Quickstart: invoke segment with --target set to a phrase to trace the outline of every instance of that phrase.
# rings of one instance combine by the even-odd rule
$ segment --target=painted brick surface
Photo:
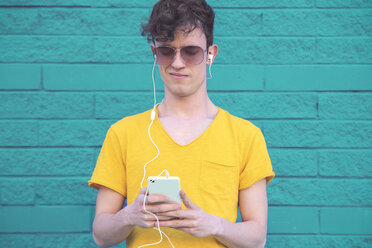
[[[25,149],[19,148],[13,148],[9,149],[0,149],[0,156],[2,159],[0,162],[0,176],[77,176],[89,176],[93,170],[92,165],[96,161],[94,148],[73,149],[69,148],[41,148],[43,149],[35,148],[29,148]]]
[[[23,64],[0,64],[0,90],[39,90],[41,86],[41,66],[36,64],[35,65]],[[1,54],[0,57],[1,59]]]
[[[320,212],[321,232],[329,234],[361,234],[372,235],[372,224],[369,220],[372,213],[370,208],[323,208]]]
[[[370,247],[372,240],[371,236],[353,236],[349,235],[341,236],[336,236],[328,235],[324,236],[318,235],[273,235],[269,237],[267,243],[267,247],[313,247],[326,248],[349,247],[357,247],[366,248]]]
[[[319,232],[318,214],[319,210],[314,207],[271,207],[269,211],[269,227],[268,232],[280,234],[281,233],[294,233],[298,234],[300,233],[315,234]]]
[[[358,177],[362,178],[367,177],[371,177],[372,173],[372,152],[371,148],[366,150],[347,150],[337,151],[333,150],[327,151],[319,151],[319,173],[321,176],[354,177]]]
[[[39,145],[47,147],[50,146],[62,146],[66,147],[73,146],[81,146],[85,147],[90,146],[97,146],[102,145],[103,139],[109,127],[111,122],[107,121],[81,120],[65,121],[45,121],[41,123],[39,133]]]
[[[372,67],[369,65],[342,66],[342,65],[312,65],[308,66],[268,66],[266,69],[266,87],[269,90],[284,91],[359,91],[372,90]]]
[[[229,1],[209,0],[216,13],[214,42],[219,45],[219,52],[212,66],[213,79],[207,81],[212,101],[236,116],[247,119],[260,128],[263,132],[276,176],[267,188],[269,210],[267,247],[335,247],[370,247],[372,243],[372,180],[371,176],[372,160],[372,0],[233,0]],[[97,191],[87,186],[108,128],[123,117],[151,109],[153,103],[151,71],[154,62],[148,41],[140,35],[140,25],[148,16],[156,0],[62,0],[50,1],[0,0],[0,247],[98,247],[91,238]],[[165,91],[157,68],[155,74],[158,103],[162,100]],[[126,247],[124,242],[113,247]]]
[[[0,94],[0,100],[2,104],[0,107],[0,114],[1,118],[10,118],[14,119],[19,118],[35,119],[40,118],[67,119],[84,119],[93,117],[93,94],[78,94],[74,93],[70,94],[57,94],[21,93],[15,93],[11,94],[7,93],[8,94]]]
[[[312,178],[308,178],[294,178],[288,179],[278,178],[272,181],[271,189],[268,194],[269,202],[275,205],[302,205],[325,206],[370,206],[372,202],[372,179],[344,179]]]
[[[372,120],[372,94],[320,94],[319,97],[319,118],[324,119],[353,119]]]
[[[33,205],[35,202],[35,187],[34,180],[30,179],[22,179],[24,180],[18,179],[13,178],[9,179],[2,180],[1,185],[1,204],[4,205]]]
[[[372,123],[367,121],[340,121],[335,121],[273,121],[265,121],[264,126],[264,131],[267,136],[268,145],[272,147],[307,147],[318,148],[322,147],[333,148],[367,148],[372,147],[372,141],[370,138],[372,134]],[[282,130],[279,133],[278,130]]]
[[[357,9],[357,10],[298,10],[265,11],[263,15],[263,34],[273,36],[283,36],[287,35],[296,36],[357,36],[371,36],[372,32],[372,24],[370,21],[372,18],[372,10],[361,10]],[[356,22],[360,25],[355,25]]]
[[[38,141],[38,137],[39,123],[34,121],[0,120],[0,146],[33,146],[37,145]]]
[[[96,193],[92,188],[86,187],[89,177],[73,178],[66,177],[68,178],[46,178],[38,179],[35,183],[35,203],[42,205],[82,205],[95,204],[94,198]]]
[[[27,233],[46,232],[44,233],[53,232],[85,232],[89,231],[90,213],[90,208],[85,206],[1,206],[0,217],[0,221],[2,224],[0,228],[1,233]],[[22,218],[18,217],[22,212]]]
[[[290,149],[269,149],[269,154],[273,165],[276,165],[276,169],[275,172],[277,177],[284,176],[313,177],[317,176],[317,170],[318,162],[317,155],[316,151],[312,150]]]

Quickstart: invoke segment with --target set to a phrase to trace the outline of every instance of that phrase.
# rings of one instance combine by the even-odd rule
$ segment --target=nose
[[[176,69],[180,69],[184,67],[185,67],[185,62],[182,57],[180,51],[177,51],[171,65],[172,65],[172,67]]]

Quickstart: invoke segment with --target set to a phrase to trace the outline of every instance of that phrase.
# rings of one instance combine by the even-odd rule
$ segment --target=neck
[[[218,111],[218,109],[212,102],[209,98],[206,91],[205,92],[201,92],[196,95],[185,97],[175,97],[172,95],[165,92],[165,96],[162,102],[158,108],[158,114],[160,118],[165,117],[174,117],[186,120],[190,120],[204,118],[214,118]]]

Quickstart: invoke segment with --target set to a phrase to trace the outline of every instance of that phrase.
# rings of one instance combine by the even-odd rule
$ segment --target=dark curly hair
[[[174,40],[174,33],[178,28],[186,28],[181,31],[187,32],[185,33],[191,32],[196,28],[201,28],[206,37],[207,43],[207,48],[213,44],[213,30],[215,13],[205,0],[161,0],[154,5],[154,6],[148,23],[142,24],[142,35],[147,37],[149,42]]]

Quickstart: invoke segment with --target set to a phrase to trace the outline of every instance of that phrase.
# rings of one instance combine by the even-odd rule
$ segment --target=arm
[[[164,215],[179,218],[174,220],[162,221],[160,225],[175,228],[197,237],[206,237],[212,235],[220,242],[231,248],[249,247],[264,247],[266,241],[267,225],[267,207],[266,184],[266,179],[262,179],[246,189],[239,191],[239,201],[243,222],[239,223],[233,223],[217,216],[208,214],[195,204],[191,202],[182,190],[180,194],[183,201],[187,209],[165,213]]]
[[[96,205],[96,209],[95,216],[93,224],[93,236],[94,240],[99,246],[103,247],[107,247],[112,246],[121,242],[125,240],[128,236],[134,227],[130,222],[127,214],[126,213],[126,208],[122,208],[125,198],[124,196],[109,188],[102,186],[100,186],[97,196]]]
[[[239,247],[264,247],[266,242],[267,226],[267,213],[268,209],[266,191],[266,179],[262,179],[246,189],[239,191],[239,203],[243,222],[239,223],[233,223],[221,218],[221,227],[215,237],[219,241],[227,246],[232,248]]]
[[[115,245],[127,239],[134,227],[137,226],[144,228],[153,228],[156,224],[156,219],[151,215],[147,213],[143,210],[143,204],[146,188],[142,188],[134,202],[122,209],[122,207],[125,200],[124,196],[109,188],[102,186],[100,186],[97,197],[95,218],[93,224],[93,237],[95,242],[102,247],[107,247]],[[167,203],[168,200],[166,196],[158,195],[154,195],[146,197],[146,209],[151,212],[157,212],[161,213],[181,208],[180,204]],[[159,217],[159,220],[168,220],[173,219],[170,217]]]

